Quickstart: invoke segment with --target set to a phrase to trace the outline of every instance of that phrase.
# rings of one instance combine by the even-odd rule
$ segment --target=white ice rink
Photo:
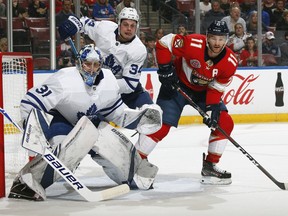
[[[94,203],[85,202],[67,183],[60,182],[47,189],[48,200],[44,202],[38,202],[19,200],[14,200],[6,198],[0,199],[0,215],[11,216],[46,216],[50,215],[63,216],[84,216],[88,215],[99,216],[111,215],[120,216],[204,216],[224,216],[228,215],[239,216],[286,216],[288,211],[288,191],[281,190],[232,144],[229,143],[219,165],[220,168],[226,169],[232,173],[232,184],[228,186],[204,186],[199,183],[202,160],[202,153],[207,151],[207,142],[209,130],[206,126],[192,125],[188,126],[182,126],[177,129],[172,129],[168,137],[159,144],[148,159],[159,167],[158,175],[154,184],[154,190],[144,191],[133,191],[116,199]],[[281,182],[288,182],[288,123],[274,123],[272,124],[239,124],[235,126],[232,137],[249,153],[276,179]],[[115,185],[91,159],[86,157],[75,174],[93,191],[109,188]],[[136,137],[131,138],[134,131],[122,131],[134,141]],[[11,185],[7,184],[7,194]]]

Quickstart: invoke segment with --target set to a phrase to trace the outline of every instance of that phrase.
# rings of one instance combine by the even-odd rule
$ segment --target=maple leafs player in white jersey
[[[67,21],[60,25],[58,30],[61,37],[64,41],[67,37],[75,35],[78,32],[86,34],[92,39],[103,54],[104,61],[103,63],[104,67],[109,68],[113,73],[117,79],[123,101],[131,108],[141,107],[144,104],[151,104],[153,103],[148,93],[142,87],[140,82],[141,70],[147,55],[146,48],[136,34],[136,32],[139,26],[139,16],[135,8],[129,8],[125,7],[121,11],[118,17],[118,24],[111,21],[96,21],[87,17],[81,17],[79,21],[78,17],[70,16]]]
[[[129,8],[125,7],[120,12],[117,20],[118,24],[111,21],[96,21],[87,17],[81,17],[80,20],[74,16],[70,16],[58,29],[60,35],[63,40],[80,32],[86,34],[92,39],[102,52],[104,57],[104,67],[110,68],[117,79],[122,99],[129,108],[135,109],[136,107],[140,107],[144,104],[154,104],[148,92],[143,89],[140,82],[141,70],[147,56],[146,48],[136,34],[136,32],[139,26],[139,16],[135,8]],[[142,143],[145,138],[140,132],[138,143]],[[144,144],[142,148],[146,148]]]
[[[103,59],[100,50],[91,43],[80,50],[78,62],[76,67],[63,68],[49,77],[42,85],[36,86],[29,90],[21,102],[20,108],[23,121],[26,122],[32,109],[36,108],[52,115],[47,131],[43,131],[47,140],[54,149],[54,154],[63,159],[63,163],[71,170],[75,170],[77,166],[84,156],[90,153],[93,159],[101,165],[108,176],[117,183],[121,184],[126,181],[130,186],[132,183],[139,188],[148,189],[153,182],[153,178],[156,174],[158,169],[154,167],[150,174],[145,173],[141,173],[141,169],[147,166],[149,170],[153,165],[146,161],[142,163],[142,159],[137,153],[131,156],[133,146],[129,141],[121,142],[122,138],[115,129],[105,121],[110,121],[120,126],[125,127],[133,125],[135,129],[142,133],[151,133],[156,131],[162,126],[162,112],[158,105],[145,105],[136,110],[128,108],[121,98],[117,81],[111,70],[102,68]],[[44,189],[48,187],[59,178],[52,168],[38,155],[23,168],[15,179],[8,197],[35,200],[44,200],[45,196]],[[90,124],[67,142],[67,137],[71,136],[72,131],[79,123],[83,116],[88,117]],[[24,176],[28,173],[32,173],[33,178],[25,182]],[[142,175],[144,178],[140,185],[136,182]],[[146,179],[151,179],[146,185],[141,185]],[[87,134],[88,129],[96,132],[91,134]],[[130,168],[133,160],[137,166]],[[89,137],[96,136],[92,142]],[[104,150],[108,149],[108,152],[103,152],[103,146],[105,146]],[[133,174],[137,175],[137,179],[133,179]],[[68,143],[65,147],[63,143]],[[114,163],[114,158],[118,161]],[[100,134],[98,138],[96,134]],[[34,185],[33,187],[27,186]]]

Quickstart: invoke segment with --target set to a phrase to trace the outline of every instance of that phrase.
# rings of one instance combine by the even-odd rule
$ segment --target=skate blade
[[[201,181],[200,179],[201,184],[208,185],[228,185],[232,183],[232,182],[231,178],[224,179],[216,178],[217,177],[202,176]]]

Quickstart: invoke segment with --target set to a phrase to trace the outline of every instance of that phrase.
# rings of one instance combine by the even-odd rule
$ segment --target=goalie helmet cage
[[[17,122],[21,121],[20,114],[20,102],[27,91],[29,89],[33,86],[33,61],[31,53],[21,52],[0,52],[0,63],[1,67],[0,80],[1,85],[0,90],[0,106]],[[21,147],[21,141],[22,135],[18,129],[2,115],[0,113],[0,197],[5,197],[6,184],[5,183],[6,178],[10,178],[15,177],[14,174],[18,173],[28,160],[28,154],[26,150]]]

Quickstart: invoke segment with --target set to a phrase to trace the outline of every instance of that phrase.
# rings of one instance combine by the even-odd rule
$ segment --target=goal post
[[[0,90],[0,107],[7,111],[14,120],[18,122],[21,120],[20,115],[20,102],[27,90],[33,87],[33,59],[31,53],[21,52],[0,52],[0,63],[1,67],[0,80],[1,85]],[[19,130],[0,114],[0,197],[5,197],[6,184],[5,180],[9,174],[14,174],[20,171],[20,170],[28,160],[28,152],[20,146],[22,135]]]

